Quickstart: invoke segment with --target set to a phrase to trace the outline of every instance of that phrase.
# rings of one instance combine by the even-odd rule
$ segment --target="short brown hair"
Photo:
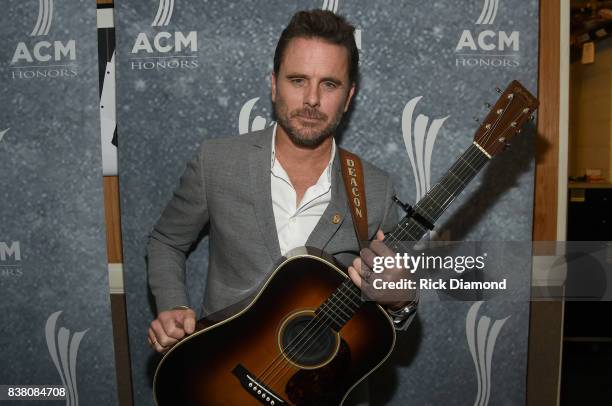
[[[290,41],[295,38],[319,38],[329,43],[342,46],[346,48],[349,56],[349,80],[353,83],[357,82],[358,74],[359,54],[354,36],[355,27],[349,23],[342,17],[337,15],[330,11],[317,10],[301,11],[295,13],[288,25],[282,32],[276,47],[274,58],[274,71],[277,76],[284,53]]]

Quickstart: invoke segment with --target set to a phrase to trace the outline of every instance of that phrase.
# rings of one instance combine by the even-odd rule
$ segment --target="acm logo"
[[[260,98],[258,96],[247,101],[242,107],[239,114],[238,126],[239,130],[239,134],[245,134],[249,132],[261,130],[267,126],[271,126],[276,123],[272,120],[269,124],[263,116],[257,115],[252,119],[251,118],[252,113],[256,103],[257,103]]]
[[[2,141],[5,135],[10,129],[11,128],[7,128],[7,129],[0,131],[0,142]]]
[[[470,308],[466,316],[465,325],[466,338],[470,353],[473,359],[476,375],[477,385],[477,391],[476,398],[474,402],[474,406],[488,406],[491,395],[492,386],[492,361],[494,358],[494,353],[495,345],[500,335],[502,328],[511,315],[501,319],[494,319],[486,315],[478,315],[480,308],[484,302],[480,301],[474,303]]]
[[[60,377],[62,384],[66,389],[66,406],[79,406],[79,397],[77,383],[77,375],[76,370],[79,347],[85,335],[89,330],[74,332],[67,328],[59,325],[58,320],[63,312],[61,310],[55,312],[48,317],[45,326],[45,337],[49,353],[52,361]],[[67,345],[68,341],[71,345]]]
[[[151,25],[157,31],[152,33],[140,32],[134,42],[131,51],[130,66],[132,70],[188,69],[193,69],[199,67],[199,62],[197,58],[198,44],[198,31],[177,31],[157,30],[161,27],[167,27],[170,23],[174,10],[175,4],[174,0],[159,0],[157,12]]]
[[[13,53],[9,66],[12,79],[52,78],[77,76],[76,57],[76,39],[58,40],[50,40],[46,38],[51,30],[54,12],[54,0],[39,0],[38,7],[38,16],[29,40],[18,42]]]
[[[13,241],[9,243],[0,241],[0,261],[5,262],[16,262],[21,261],[21,256],[20,241]]]
[[[502,30],[494,30],[489,27],[485,29],[471,30],[463,30],[461,34],[455,50],[457,55],[456,62],[456,66],[471,67],[483,66],[502,67],[516,67],[520,65],[520,32],[515,30],[510,32]],[[479,26],[492,26],[495,22],[498,13],[500,0],[484,0],[483,6],[480,14],[474,25]]]
[[[450,116],[432,119],[424,114],[415,114],[417,105],[424,96],[418,96],[413,98],[405,104],[401,118],[402,134],[406,150],[412,169],[415,181],[416,203],[431,190],[431,164],[434,147],[437,136],[444,123]],[[429,234],[430,240],[450,240],[450,232],[447,230],[432,230]]]
[[[338,12],[340,0],[324,0],[320,8],[323,10],[330,11],[334,13]],[[359,28],[355,28],[355,32],[354,34],[355,40],[357,47],[361,52],[362,48],[362,30]]]
[[[5,277],[17,277],[22,275],[22,271],[20,263],[22,258],[20,242],[16,241],[6,242],[0,241],[0,276]]]

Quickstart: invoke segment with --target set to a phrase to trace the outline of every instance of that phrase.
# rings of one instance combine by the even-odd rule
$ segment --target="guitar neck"
[[[425,235],[428,229],[418,217],[433,225],[456,198],[490,159],[477,144],[473,143],[456,161],[441,179],[414,207],[415,216],[405,216],[392,231],[388,233],[385,240],[389,246],[395,250],[404,251],[409,250],[404,246],[403,241],[418,241]]]

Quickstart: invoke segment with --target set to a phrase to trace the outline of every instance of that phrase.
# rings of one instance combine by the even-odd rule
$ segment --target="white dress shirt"
[[[328,166],[321,174],[316,184],[308,188],[300,203],[296,205],[296,192],[285,170],[275,156],[276,124],[272,136],[271,173],[271,193],[274,215],[281,254],[284,255],[289,251],[297,247],[304,246],[308,238],[326,209],[331,199],[331,188],[332,166],[336,150],[335,140],[332,139],[332,149]]]

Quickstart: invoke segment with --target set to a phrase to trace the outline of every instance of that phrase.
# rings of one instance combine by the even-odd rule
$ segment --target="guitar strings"
[[[325,325],[326,323],[324,318],[315,316],[301,332],[294,338],[292,342],[287,345],[285,353],[289,359],[297,356],[296,353],[291,354],[294,350],[299,351],[303,349],[303,347],[297,348],[304,340],[308,340],[310,332],[305,330],[316,330],[315,334],[318,336],[332,325]],[[272,380],[267,382],[266,381],[278,366],[282,366],[282,361],[290,365],[288,366],[294,365],[284,358],[281,352],[264,370],[260,375],[259,380],[269,386],[272,387],[277,376],[272,376]],[[342,311],[340,305],[343,303],[340,299],[338,304],[334,301],[339,298],[333,293],[329,298],[324,301],[320,308],[329,319],[340,326],[345,323],[339,323],[335,316],[341,319],[332,307],[334,306]],[[340,291],[343,287],[342,285],[335,291]],[[329,309],[329,313],[325,310],[326,304]],[[314,320],[316,320],[315,325],[310,325]],[[273,365],[279,360],[281,364]],[[268,371],[267,370],[274,365],[272,370]],[[321,329],[319,324],[323,324],[323,328]],[[352,317],[350,314],[347,321]]]
[[[458,190],[464,188],[471,179],[470,178],[474,177],[478,172],[481,168],[481,165],[487,162],[486,155],[477,152],[480,152],[472,143],[472,146],[463,154],[459,157],[457,161],[462,160],[468,165],[465,167],[465,170],[472,169],[472,176],[469,178],[464,180],[462,178],[465,174],[458,173],[456,174],[452,172],[452,166],[449,172],[459,180],[460,184],[455,189],[451,195],[457,193]],[[314,319],[309,322],[309,323],[298,335],[298,336],[302,335],[304,340],[311,334],[305,330],[311,330],[315,329],[315,334],[314,340],[308,340],[312,342],[305,349],[302,345],[302,348],[294,348],[289,350],[288,354],[291,352],[297,352],[302,351],[302,355],[307,351],[316,340],[329,326],[323,326],[322,330],[319,325],[319,319],[314,325],[310,325]],[[419,224],[413,221],[409,228],[406,227],[408,222],[398,225],[400,232],[396,237],[393,233],[389,234],[390,238],[388,239],[392,244],[401,242],[400,240],[409,235],[415,230],[416,226],[420,227],[422,232],[421,236],[425,234],[425,229]],[[437,187],[439,186],[444,189],[448,191],[444,185],[444,179],[433,187],[431,191],[432,193],[427,194],[425,197],[429,198],[430,202],[430,206],[436,202],[434,195],[441,194],[441,191],[438,193]],[[498,118],[496,122],[491,127],[483,137],[484,141],[488,142],[492,132],[496,129],[503,115],[502,113]],[[434,218],[440,216],[435,214],[430,213],[427,207],[428,201],[424,199],[421,200],[425,200],[425,204],[419,208],[423,210],[430,220],[434,220]],[[453,197],[449,202],[450,196],[446,202],[441,205],[436,204],[442,212],[445,210],[446,206],[452,204]],[[338,304],[334,303],[335,296],[333,295],[328,299],[330,304],[337,306],[340,311],[346,315],[346,314]],[[477,169],[471,166],[470,163],[474,163],[478,157],[479,157],[485,161],[476,165],[480,168]],[[350,314],[347,321],[340,323],[328,314],[329,318],[340,326],[346,323],[352,317]],[[356,303],[349,298],[342,290],[343,286],[336,290],[354,303]],[[295,343],[291,342],[286,348],[288,349],[293,346],[298,347],[300,343]],[[348,305],[346,306],[354,312],[362,305],[360,303],[357,309],[353,309]],[[472,154],[473,150],[477,157],[471,157],[467,158],[468,155]],[[338,314],[330,307],[331,311],[334,316],[338,316]],[[506,111],[512,103],[512,99],[509,104],[505,107],[504,111]],[[510,128],[506,128],[502,133],[502,137],[505,133],[505,132],[510,130]],[[325,325],[326,324],[323,318],[321,318],[322,324]],[[281,369],[281,375],[276,377],[282,377],[284,374]],[[266,368],[267,369],[274,364],[274,361]],[[359,300],[363,303],[363,299],[359,296]],[[348,292],[354,292],[350,288]],[[345,304],[341,301],[340,299],[340,304]],[[322,305],[322,311],[324,308]],[[290,367],[293,364],[289,364]],[[276,379],[274,377],[273,381]],[[322,304],[325,305],[325,302]],[[342,320],[342,317],[339,319]],[[523,113],[519,113],[519,115]],[[264,374],[265,376],[265,369]]]
[[[323,323],[322,328],[317,328],[313,335],[309,340],[308,334],[304,334],[304,337],[307,341],[303,343],[307,346],[295,350],[302,353],[292,355],[298,357],[307,353],[307,352],[317,341],[320,336],[326,332],[331,325],[326,323],[324,319],[321,319]],[[277,379],[281,379],[286,373],[291,370],[291,366],[297,366],[293,364],[289,363],[283,366],[282,364],[278,365],[281,369],[273,376],[271,380],[272,384],[275,384]],[[347,287],[350,293],[351,292],[352,282],[348,279],[335,291],[342,294],[343,296],[348,297],[346,293],[342,290]],[[339,323],[335,318],[329,317],[332,321],[341,327],[353,317],[351,316],[344,322],[341,317],[340,319],[343,323]],[[354,311],[358,310],[363,305],[363,301],[358,293],[354,298],[361,302]],[[340,303],[343,303],[339,297],[336,298],[340,300]],[[348,298],[354,303],[355,303],[352,299]],[[346,284],[347,280],[350,284]],[[289,369],[285,369],[288,365]]]

